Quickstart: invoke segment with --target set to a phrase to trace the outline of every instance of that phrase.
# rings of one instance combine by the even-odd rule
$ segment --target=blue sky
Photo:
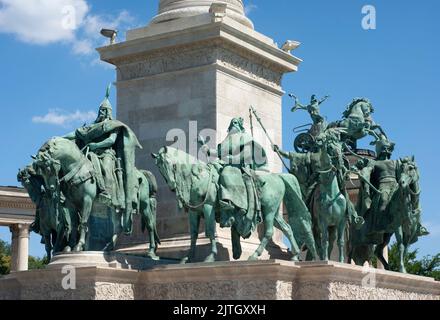
[[[434,254],[440,251],[440,218],[437,211],[440,175],[435,159],[440,157],[438,145],[440,80],[440,21],[440,2],[435,0],[341,0],[337,1],[319,0],[298,1],[290,0],[246,0],[248,14],[258,31],[273,38],[280,46],[286,39],[297,40],[303,44],[293,53],[304,60],[297,73],[285,76],[283,86],[286,91],[295,93],[303,102],[316,92],[319,96],[330,95],[330,99],[322,108],[322,112],[330,120],[339,119],[342,112],[353,97],[367,96],[376,107],[375,120],[383,126],[392,140],[397,143],[395,157],[414,154],[421,170],[423,220],[433,234],[417,243],[421,254]],[[0,0],[0,108],[1,112],[0,143],[2,154],[0,169],[0,185],[16,185],[16,171],[30,162],[30,158],[49,137],[65,134],[86,121],[91,121],[102,98],[107,84],[115,79],[114,69],[102,64],[93,48],[101,45],[106,41],[98,35],[101,27],[117,27],[121,32],[119,40],[123,40],[125,30],[147,24],[157,11],[158,0],[99,1],[73,0],[41,1],[32,0]],[[310,122],[305,113],[289,113],[291,100],[284,98],[284,149],[289,149],[293,140],[292,128]],[[377,30],[363,30],[361,23],[364,16],[361,11],[364,5],[372,5],[377,9]],[[75,17],[77,28],[58,28],[64,6],[70,5],[77,8]],[[42,256],[44,250],[37,237],[33,235],[31,243],[31,254]],[[0,228],[0,238],[9,240],[10,234],[6,228]]]

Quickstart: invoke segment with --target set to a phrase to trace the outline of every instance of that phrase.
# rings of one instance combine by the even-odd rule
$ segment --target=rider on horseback
[[[221,209],[226,211],[237,210],[244,215],[248,214],[254,216],[257,211],[257,218],[261,210],[256,192],[252,170],[266,171],[267,159],[266,153],[262,146],[254,140],[254,138],[245,131],[242,118],[233,118],[228,129],[228,134],[224,141],[217,146],[217,150],[210,150],[207,145],[203,145],[202,149],[209,156],[214,156],[218,157],[218,161],[223,167],[220,176],[220,201]]]
[[[107,199],[107,203],[112,200],[114,207],[125,210],[126,221],[129,222],[133,213],[133,207],[136,202],[137,191],[136,193],[137,180],[135,172],[135,151],[137,147],[141,148],[137,138],[130,128],[121,122],[112,119],[112,107],[108,99],[110,86],[109,86],[104,100],[100,106],[98,116],[95,122],[88,126],[84,126],[65,136],[66,139],[75,140],[79,147],[91,153],[89,156],[96,169],[95,177],[97,181],[98,187],[101,191],[100,196]],[[124,226],[125,232],[130,233],[132,227],[130,222]],[[121,182],[116,173],[119,169],[124,174]],[[116,188],[117,184],[120,188]]]

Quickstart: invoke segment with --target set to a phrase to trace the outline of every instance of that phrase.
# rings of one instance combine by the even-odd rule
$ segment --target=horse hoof
[[[251,255],[248,259],[248,261],[258,261],[258,259],[255,255]]]
[[[74,247],[73,251],[76,252],[81,252],[82,250],[82,246],[80,245],[78,245]]]
[[[180,264],[185,264],[189,262],[189,258],[187,257],[183,257],[185,258],[181,259]]]
[[[206,263],[211,263],[215,262],[215,257],[214,255],[210,255],[203,261]]]
[[[294,255],[291,259],[291,261],[295,262],[299,262],[300,261],[298,255]]]
[[[72,250],[70,246],[66,246],[63,250],[64,253],[70,253]]]
[[[153,252],[149,252],[147,253],[147,257],[148,257],[153,260],[155,261],[159,261],[161,259]]]

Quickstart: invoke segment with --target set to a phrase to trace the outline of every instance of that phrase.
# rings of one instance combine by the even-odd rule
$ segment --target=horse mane
[[[348,118],[350,114],[351,114],[354,107],[358,104],[364,102],[362,103],[367,103],[370,107],[371,108],[371,112],[374,112],[374,109],[369,99],[365,98],[355,98],[347,107],[345,111],[343,112],[343,116],[344,118]]]
[[[175,166],[173,170],[175,177],[177,191],[180,196],[185,203],[190,203],[191,191],[192,180],[193,174],[193,167],[201,165],[201,162],[191,155],[179,149],[171,147],[167,147],[167,154],[172,155],[173,163]]]
[[[61,137],[54,137],[49,140],[40,148],[39,153],[44,153],[50,156],[53,156],[54,152],[60,150],[60,145],[65,144],[69,144],[79,149],[76,144],[72,141]]]

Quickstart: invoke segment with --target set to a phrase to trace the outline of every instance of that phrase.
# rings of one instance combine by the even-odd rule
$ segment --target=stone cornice
[[[235,22],[225,18],[224,20],[212,23],[206,23],[193,27],[166,33],[161,33],[138,38],[110,46],[98,48],[102,60],[118,66],[127,61],[134,60],[145,59],[154,54],[166,54],[170,52],[185,50],[185,47],[192,46],[196,46],[201,43],[206,44],[214,41],[222,45],[227,45],[234,48],[242,53],[246,52],[252,55],[257,56],[268,65],[272,66],[273,70],[279,70],[284,73],[296,71],[301,60],[281,50],[262,35],[251,30],[240,30]]]

